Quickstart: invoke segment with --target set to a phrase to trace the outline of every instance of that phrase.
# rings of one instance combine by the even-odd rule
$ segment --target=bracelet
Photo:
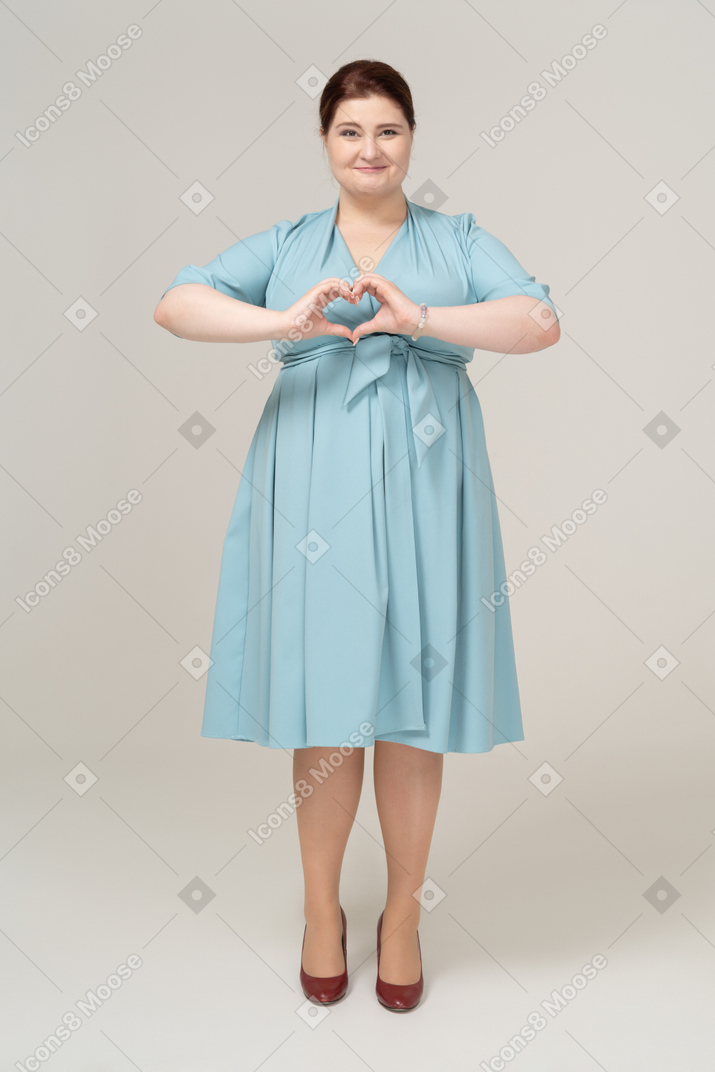
[[[421,317],[416,331],[411,337],[415,342],[423,330],[427,313],[427,306],[423,302],[420,306],[420,311]]]

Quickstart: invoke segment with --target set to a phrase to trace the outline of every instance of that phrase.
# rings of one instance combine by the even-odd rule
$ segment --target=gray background
[[[715,489],[711,308],[715,249],[712,57],[715,9],[700,2],[556,3],[234,3],[17,3],[0,5],[6,83],[2,99],[2,286],[6,331],[0,393],[6,548],[0,637],[3,661],[0,867],[3,1069],[31,1055],[69,1012],[134,952],[144,963],[45,1064],[59,1072],[327,1069],[475,1069],[498,1053],[550,995],[600,952],[609,962],[508,1066],[525,1071],[660,1070],[711,1063],[715,951],[712,755],[715,732],[713,681],[706,662],[715,631],[712,541]],[[266,821],[291,791],[291,753],[199,737],[205,679],[191,664],[193,650],[208,651],[222,543],[246,453],[276,372],[259,381],[246,368],[269,348],[180,341],[153,323],[154,306],[181,266],[205,263],[241,237],[333,204],[338,192],[319,140],[317,106],[306,80],[314,66],[321,81],[354,58],[381,58],[401,70],[414,92],[418,125],[406,196],[434,187],[447,214],[472,211],[550,291],[562,315],[562,341],[544,353],[510,356],[477,351],[469,371],[483,407],[509,572],[598,487],[609,498],[511,598],[526,740],[482,755],[449,755],[428,874],[439,893],[421,919],[426,996],[411,1017],[391,1017],[375,1000],[375,924],[385,898],[384,857],[372,793],[371,764],[344,868],[342,898],[348,919],[349,997],[316,1021],[306,1016],[298,978],[303,887],[294,816],[258,846],[246,832]],[[598,22],[609,32],[494,150],[481,137]],[[16,602],[133,487],[143,499],[29,614]],[[31,146],[17,140],[76,75],[134,22],[143,34]],[[197,181],[214,197],[196,213],[181,198]],[[80,298],[91,308],[81,323],[66,314]],[[197,447],[186,425],[214,429]]]

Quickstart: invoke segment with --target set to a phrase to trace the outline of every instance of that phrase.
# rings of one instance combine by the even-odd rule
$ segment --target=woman
[[[156,323],[185,339],[222,342],[274,341],[270,356],[279,369],[249,449],[223,548],[201,735],[293,750],[294,790],[305,887],[305,920],[300,976],[306,997],[327,1005],[347,991],[346,922],[339,900],[340,868],[362,789],[365,748],[374,744],[374,784],[387,861],[388,892],[378,927],[377,1000],[401,1012],[418,1004],[424,986],[419,941],[420,900],[441,787],[443,754],[487,752],[497,743],[524,740],[499,523],[479,403],[465,368],[476,348],[517,355],[541,350],[559,340],[559,329],[547,285],[536,283],[500,241],[478,226],[471,211],[451,216],[407,200],[401,187],[409,166],[415,123],[411,92],[400,74],[387,64],[366,60],[346,64],[325,84],[320,103],[321,135],[340,194],[333,207],[282,221],[233,245],[204,267],[190,265],[180,271],[156,308]]]

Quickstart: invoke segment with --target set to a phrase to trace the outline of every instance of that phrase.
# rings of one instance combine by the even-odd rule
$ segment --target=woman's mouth
[[[377,167],[359,167],[354,170],[359,170],[368,173],[377,172],[385,169],[386,166],[381,166]]]

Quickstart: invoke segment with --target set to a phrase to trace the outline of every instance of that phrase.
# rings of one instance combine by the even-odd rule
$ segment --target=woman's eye
[[[343,131],[341,136],[344,136],[348,134],[357,134],[356,130],[347,129]],[[389,128],[380,132],[383,134],[391,134],[393,135],[397,133],[395,130]]]

